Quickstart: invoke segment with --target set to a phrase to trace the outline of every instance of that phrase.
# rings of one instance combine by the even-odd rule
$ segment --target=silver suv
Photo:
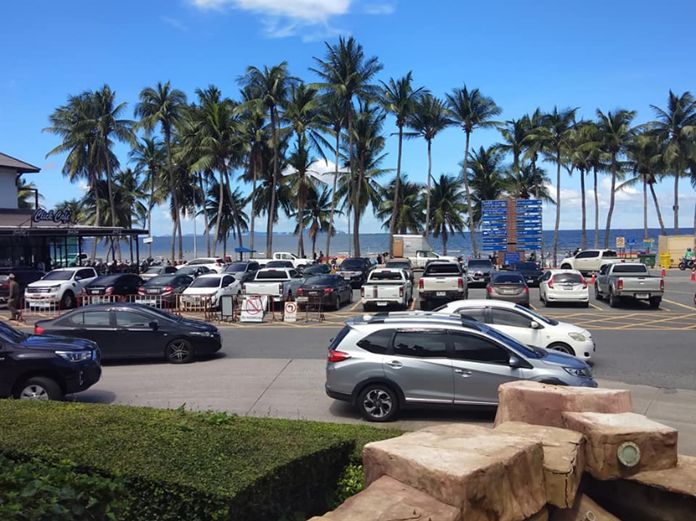
[[[326,392],[331,398],[351,402],[367,420],[381,422],[393,420],[401,408],[429,405],[473,405],[496,406],[498,397],[498,386],[505,382],[522,379],[562,385],[597,387],[590,367],[583,361],[569,355],[536,347],[527,347],[514,339],[481,323],[457,316],[423,312],[407,312],[370,315],[348,320],[345,326],[330,344],[326,372]]]

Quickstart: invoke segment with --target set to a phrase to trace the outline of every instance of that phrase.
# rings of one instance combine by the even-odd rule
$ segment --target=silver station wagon
[[[516,340],[484,324],[457,316],[420,312],[371,314],[349,320],[330,345],[326,370],[326,392],[332,398],[352,403],[366,420],[382,422],[395,419],[400,409],[414,407],[472,405],[495,406],[498,400],[498,386],[506,382],[523,379],[561,385],[597,387],[590,366],[583,361],[566,354],[523,345]]]

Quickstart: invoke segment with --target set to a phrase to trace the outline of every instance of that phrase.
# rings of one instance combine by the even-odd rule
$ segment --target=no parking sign
[[[296,322],[297,318],[297,303],[293,301],[285,302],[284,309],[284,322]]]
[[[267,303],[267,296],[244,296],[242,303],[240,319],[241,322],[263,322],[263,318]]]

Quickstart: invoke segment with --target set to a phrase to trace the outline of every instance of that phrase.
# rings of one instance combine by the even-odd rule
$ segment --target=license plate
[[[388,303],[386,302],[377,302],[376,305],[382,307],[388,306],[387,305]]]
[[[436,291],[436,296],[446,296],[446,292],[442,291],[438,291],[437,293]]]
[[[312,296],[317,296],[321,294],[318,292],[309,292],[308,294]]]
[[[345,274],[345,273],[342,275],[344,279],[348,280],[352,277],[351,276],[350,274]]]
[[[100,291],[98,290],[92,290],[91,293],[93,295],[99,295]]]
[[[566,290],[571,290],[574,288],[571,286],[564,286],[563,289]]]
[[[148,289],[147,292],[149,294],[158,294],[159,292],[159,290],[155,289]]]
[[[636,296],[637,299],[647,299],[649,298],[649,294],[645,293],[637,293]]]

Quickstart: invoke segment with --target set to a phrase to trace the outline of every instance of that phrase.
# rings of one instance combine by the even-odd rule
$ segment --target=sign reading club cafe
[[[69,224],[71,221],[71,212],[68,210],[46,210],[39,208],[34,211],[31,219],[33,223],[46,222],[52,222],[58,224]]]

